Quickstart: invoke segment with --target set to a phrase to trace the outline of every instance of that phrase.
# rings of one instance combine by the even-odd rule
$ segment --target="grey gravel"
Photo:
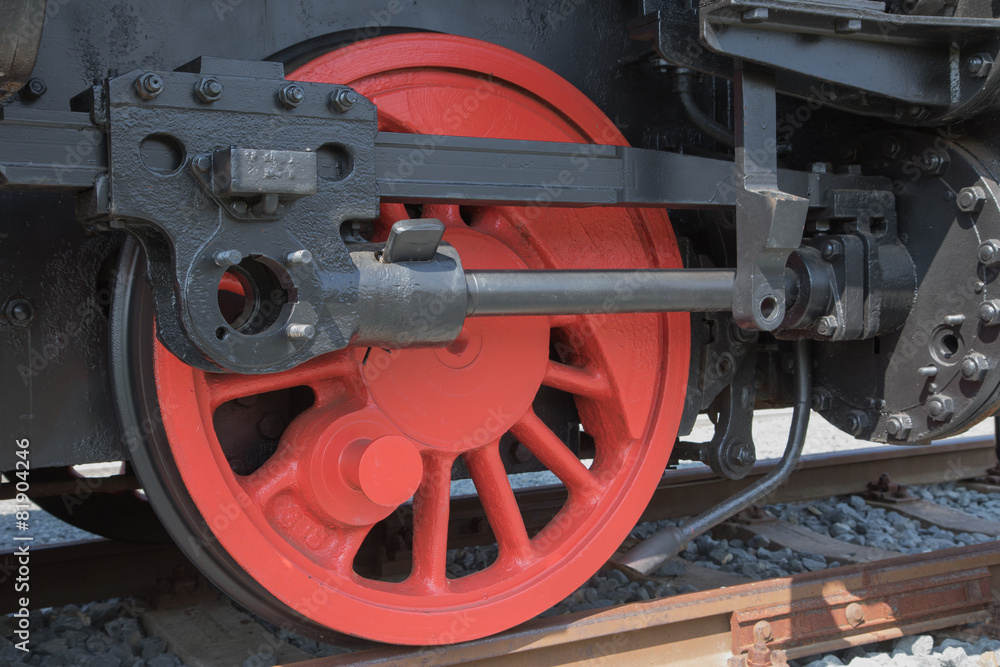
[[[833,654],[789,662],[790,667],[879,667],[883,666],[904,667],[991,667],[1000,664],[1000,642],[983,636],[973,643],[947,637],[937,644],[931,635],[922,635],[901,638],[894,643],[890,650],[867,650],[862,646]]]

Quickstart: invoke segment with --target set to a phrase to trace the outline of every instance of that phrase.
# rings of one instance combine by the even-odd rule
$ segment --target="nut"
[[[996,299],[990,299],[980,304],[978,311],[979,319],[986,325],[993,325],[1000,324],[1000,300]]]
[[[838,326],[838,321],[836,317],[831,315],[828,315],[823,317],[818,321],[816,329],[818,334],[825,336],[832,336],[836,333]]]
[[[962,359],[961,368],[962,376],[967,380],[975,382],[980,382],[984,380],[989,369],[989,360],[981,353],[975,352],[969,354]]]
[[[822,387],[819,387],[812,390],[811,397],[812,409],[818,412],[822,412],[827,410],[831,407],[832,401],[832,396],[826,388]]]
[[[887,419],[886,428],[888,435],[893,438],[899,440],[904,440],[908,438],[912,430],[912,420],[909,415],[902,413],[897,413],[892,415]]]
[[[34,100],[44,95],[48,88],[42,79],[32,77],[20,91],[21,97],[28,100]]]
[[[1000,264],[1000,240],[994,239],[987,239],[981,243],[978,249],[978,258],[981,263],[989,267]]]
[[[221,81],[214,77],[206,77],[199,80],[196,84],[195,89],[195,93],[198,99],[204,103],[211,103],[220,99],[223,92],[223,85]]]
[[[930,417],[936,421],[943,422],[947,421],[954,415],[954,403],[951,397],[945,395],[937,394],[930,397],[925,404]]]
[[[285,107],[290,109],[298,107],[305,100],[305,90],[298,84],[291,83],[286,85],[279,90],[278,95],[279,102]]]
[[[869,426],[869,419],[867,414],[858,410],[851,410],[847,416],[847,420],[848,432],[857,436]]]
[[[973,78],[985,78],[989,73],[992,67],[993,61],[992,57],[987,53],[978,53],[969,57],[966,62],[966,69]]]
[[[164,83],[162,78],[154,72],[146,72],[138,77],[136,81],[136,90],[140,97],[147,100],[151,100],[160,94],[164,88]]]
[[[977,213],[982,210],[986,199],[986,192],[981,186],[970,186],[962,189],[957,196],[956,203],[960,210],[967,213]]]
[[[358,96],[356,92],[349,88],[344,87],[332,93],[330,97],[330,104],[333,109],[338,112],[343,113],[354,107],[358,100]]]

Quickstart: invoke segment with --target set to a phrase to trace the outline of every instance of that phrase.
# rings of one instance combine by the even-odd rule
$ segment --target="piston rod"
[[[504,271],[470,270],[465,272],[468,296],[466,316],[556,315],[612,313],[671,312],[707,312],[731,310],[735,271],[723,269],[670,269],[612,270],[597,269],[593,270],[510,270]]]

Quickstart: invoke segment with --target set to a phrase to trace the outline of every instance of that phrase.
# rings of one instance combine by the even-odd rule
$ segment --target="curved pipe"
[[[791,427],[785,451],[777,467],[760,480],[725,501],[678,527],[669,527],[654,534],[639,544],[617,560],[618,564],[647,575],[682,551],[692,539],[703,534],[768,495],[785,482],[796,466],[803,449],[811,406],[811,361],[808,341],[803,339],[796,342],[795,357],[795,400]]]
[[[733,132],[716,121],[702,110],[698,105],[694,97],[694,89],[693,82],[694,72],[687,68],[678,68],[676,72],[677,78],[677,87],[682,105],[689,118],[699,131],[713,140],[728,147],[735,147],[735,136]]]

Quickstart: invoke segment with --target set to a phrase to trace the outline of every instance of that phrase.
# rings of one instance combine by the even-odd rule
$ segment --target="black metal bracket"
[[[779,327],[785,315],[785,267],[789,256],[801,243],[809,203],[807,199],[781,191],[778,185],[775,125],[777,121],[773,73],[754,66],[740,63],[737,68],[736,91],[737,124],[736,141],[736,164],[740,190],[737,196],[736,214],[738,258],[733,297],[733,315],[737,323],[744,328],[770,331]]]
[[[643,0],[645,16],[630,26],[633,38],[654,41],[661,57],[669,63],[732,79],[735,58],[775,69],[777,91],[815,103],[913,125],[938,125],[968,118],[990,107],[1000,91],[1000,73],[992,65],[1000,54],[1000,25],[992,17],[897,14],[886,12],[886,3],[855,0],[718,0],[691,5],[663,0]]]

